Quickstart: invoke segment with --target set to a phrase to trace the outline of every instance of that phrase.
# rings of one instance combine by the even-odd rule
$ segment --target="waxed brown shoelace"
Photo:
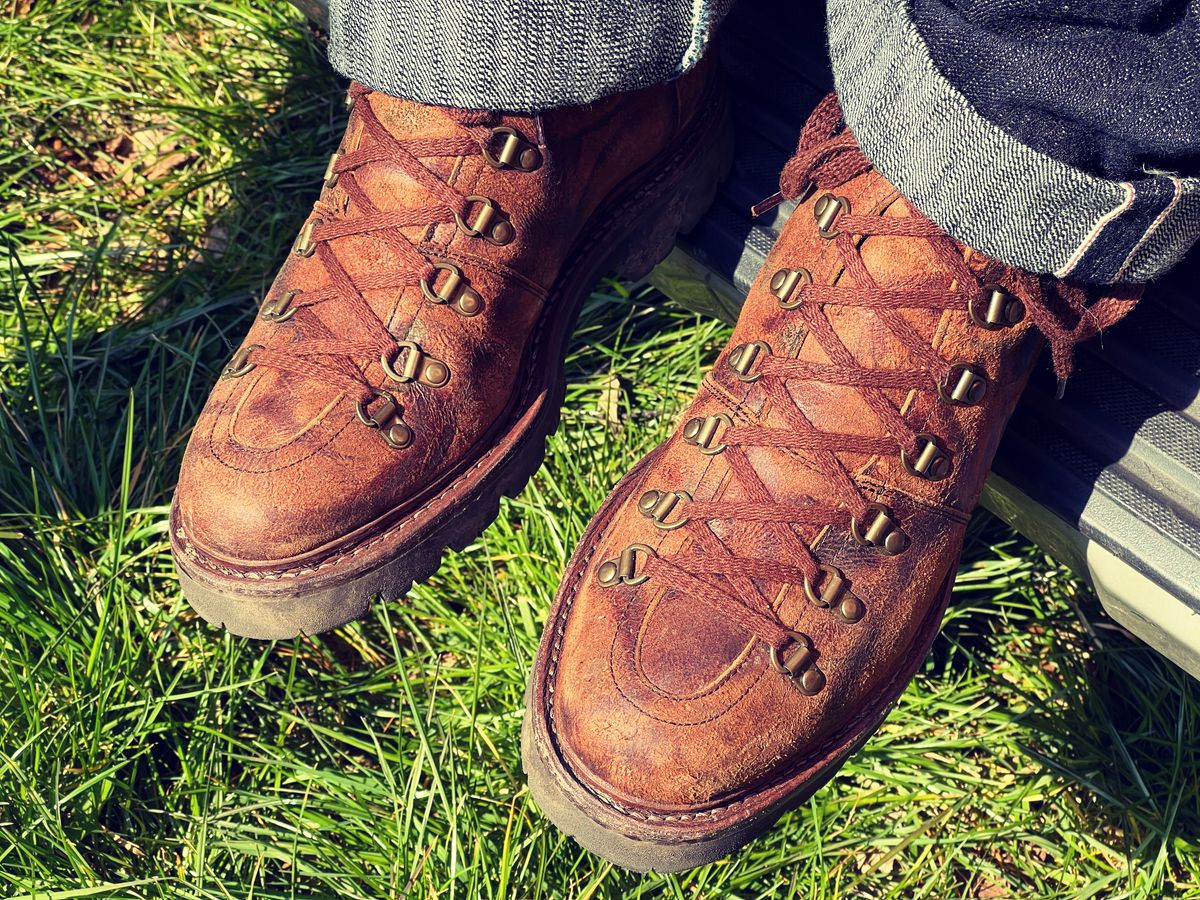
[[[916,212],[906,217],[863,216],[844,212],[836,220],[837,233],[832,238],[846,270],[838,285],[801,284],[789,314],[796,316],[832,362],[815,363],[767,355],[753,369],[770,403],[787,421],[782,427],[732,424],[720,434],[725,460],[747,499],[740,501],[690,501],[686,510],[690,549],[668,558],[648,553],[643,573],[706,604],[778,651],[801,637],[780,620],[762,583],[812,586],[828,573],[792,526],[847,528],[870,513],[870,503],[837,453],[893,455],[918,452],[918,432],[884,390],[935,391],[953,368],[902,315],[902,309],[961,310],[984,297],[984,284],[995,283],[1021,297],[1032,321],[1048,340],[1060,385],[1071,372],[1073,346],[1122,318],[1136,304],[1137,290],[1120,289],[1088,306],[1083,288],[1006,269],[997,263],[978,275],[967,266],[960,247],[934,224]],[[757,209],[816,190],[830,190],[873,168],[844,125],[836,96],[828,94],[806,124],[795,154],[781,173],[780,192]],[[877,434],[845,434],[822,430],[799,408],[785,384],[795,377],[855,390],[876,416],[881,426]],[[856,246],[859,238],[884,235],[924,239],[945,266],[945,278],[880,285],[868,271]],[[910,369],[880,369],[861,365],[836,333],[824,311],[825,306],[871,310],[918,364]],[[777,503],[745,453],[753,447],[799,451],[830,485],[837,500]],[[715,520],[758,524],[782,545],[778,560],[735,556],[710,525]],[[930,420],[921,427],[952,446],[961,433],[945,404],[934,404]]]
[[[303,337],[288,344],[286,350],[252,347],[246,361],[323,381],[361,402],[370,400],[376,392],[365,375],[361,362],[395,358],[400,346],[364,297],[364,291],[397,289],[421,283],[437,274],[433,263],[399,229],[447,223],[468,215],[469,200],[440,178],[421,160],[482,155],[495,117],[486,112],[446,109],[445,114],[465,130],[462,136],[397,140],[381,123],[371,105],[371,90],[355,83],[351,88],[352,118],[349,127],[362,126],[362,137],[357,148],[339,155],[329,174],[337,179],[333,188],[315,204],[310,221],[319,221],[308,237],[327,279],[323,286],[302,291],[291,304],[293,315]],[[358,171],[377,164],[398,170],[427,190],[432,204],[419,208],[385,211],[378,208],[357,180]],[[399,262],[396,269],[351,277],[331,246],[339,238],[370,233],[392,251]],[[335,335],[313,310],[313,306],[337,301],[339,329],[352,336]]]

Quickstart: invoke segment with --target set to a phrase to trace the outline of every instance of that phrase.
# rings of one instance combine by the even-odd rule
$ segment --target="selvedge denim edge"
[[[834,77],[847,122],[873,163],[927,216],[956,238],[1002,261],[1031,271],[1095,283],[1144,282],[1164,273],[1182,257],[1200,235],[1200,179],[1150,171],[1138,180],[1118,181],[1091,175],[1026,146],[980,114],[937,69],[904,0],[880,0],[866,4],[848,0],[828,0],[828,29]]]

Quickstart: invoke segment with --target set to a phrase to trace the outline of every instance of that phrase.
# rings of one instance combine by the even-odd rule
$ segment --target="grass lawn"
[[[433,580],[327,637],[269,644],[235,639],[200,622],[179,597],[166,542],[166,509],[187,431],[310,205],[343,120],[342,83],[325,66],[320,44],[284,0],[3,0],[0,22],[0,238],[4,247],[0,307],[0,896],[151,898],[620,897],[1200,897],[1200,685],[1106,620],[1089,589],[994,519],[976,516],[943,637],[881,731],[830,786],[733,859],[677,877],[631,876],[580,850],[541,818],[523,783],[518,742],[525,677],[563,564],[592,512],[620,473],[666,434],[728,330],[675,308],[644,288],[599,284],[570,353],[567,408],[543,469],[468,553],[451,555]]]

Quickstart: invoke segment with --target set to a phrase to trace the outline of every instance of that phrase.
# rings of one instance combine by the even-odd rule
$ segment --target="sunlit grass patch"
[[[189,426],[308,208],[343,118],[341,82],[324,67],[319,43],[286,3],[35,1],[29,11],[0,19],[3,142],[0,235],[5,247],[0,328],[0,896],[191,898],[392,897],[1200,897],[1200,797],[1196,776],[1200,686],[1112,625],[1084,585],[987,515],[975,518],[944,635],[880,732],[830,786],[734,858],[680,877],[631,876],[580,850],[539,816],[524,785],[518,745],[525,678],[562,566],[595,508],[625,469],[667,433],[729,332],[670,306],[645,289],[602,283],[586,308],[570,354],[566,408],[542,470],[485,534],[402,601],[378,605],[366,619],[321,638],[268,644],[234,639],[199,622],[179,597],[165,538],[166,507]]]

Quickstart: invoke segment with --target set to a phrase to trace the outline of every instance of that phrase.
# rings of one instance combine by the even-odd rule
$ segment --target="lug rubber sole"
[[[530,339],[535,356],[522,363],[530,378],[514,394],[516,401],[480,456],[444,478],[424,504],[386,528],[384,536],[329,561],[318,558],[308,565],[253,575],[213,566],[188,545],[174,508],[171,519],[172,548],[183,594],[202,619],[243,637],[281,639],[327,631],[364,615],[375,598],[405,596],[414,582],[426,579],[439,569],[445,551],[465,549],[498,515],[501,496],[517,496],[543,462],[546,438],[556,429],[565,389],[562,364],[579,311],[601,277],[609,272],[630,280],[642,280],[671,250],[678,234],[691,230],[712,203],[733,159],[732,127],[723,90],[716,81],[692,124],[659,159],[628,180],[621,195],[613,199],[581,234],[545,304],[543,340]],[[469,491],[449,496],[468,476],[472,479]]]
[[[647,837],[636,837],[613,825],[599,821],[583,809],[562,786],[551,765],[538,760],[533,747],[533,737],[528,716],[523,723],[521,739],[525,773],[530,791],[542,812],[557,828],[570,836],[582,847],[630,871],[668,873],[682,872],[723,859],[768,831],[784,814],[801,805],[830,780],[847,760],[861,749],[882,724],[894,703],[888,705],[884,712],[859,739],[831,763],[818,779],[757,815],[722,832],[693,840],[657,840]]]

